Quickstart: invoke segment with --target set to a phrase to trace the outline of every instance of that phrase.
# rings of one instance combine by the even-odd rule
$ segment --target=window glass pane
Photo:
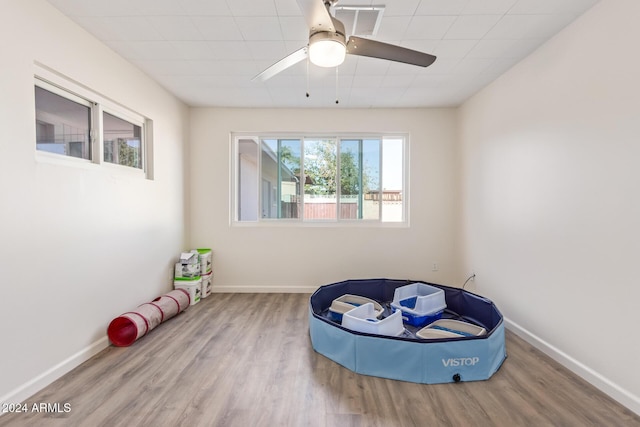
[[[403,139],[393,139],[383,138],[383,145],[382,176],[382,221],[391,222],[399,222],[403,221],[403,184]]]
[[[304,139],[304,172],[305,176],[304,193],[304,218],[317,220],[332,219],[337,219],[337,145],[336,140],[326,139]]]
[[[103,129],[104,161],[107,162],[142,169],[142,152],[141,135],[142,127],[105,112],[103,115]]]
[[[280,202],[280,218],[299,218],[300,206],[300,196],[301,188],[300,184],[301,168],[301,140],[280,140],[280,146],[279,150],[280,156],[280,193],[279,198]]]
[[[363,140],[362,158],[363,168],[362,172],[363,176],[363,208],[362,219],[376,220],[380,220],[380,204],[379,200],[380,186],[380,177],[381,141],[378,139]]]
[[[380,218],[379,186],[380,182],[380,139],[350,139],[341,141],[340,146],[340,219],[372,219],[376,220]]]
[[[262,144],[261,167],[261,218],[299,218],[300,204],[300,185],[301,141],[297,139],[263,139]]]
[[[262,140],[261,168],[261,218],[278,218],[277,205],[277,201],[278,164],[278,145],[277,140]]]
[[[340,144],[340,210],[339,214],[341,219],[358,219],[362,218],[362,187],[363,183],[362,168],[362,140],[342,140]]]
[[[37,86],[35,86],[36,124],[36,149],[38,150],[91,160],[90,128],[91,122],[91,108]]]
[[[258,192],[258,143],[255,139],[239,139],[237,145],[238,161],[237,165],[238,171],[238,191],[237,198],[238,202],[237,213],[237,217],[239,221],[256,221],[258,218],[258,203],[259,199]]]

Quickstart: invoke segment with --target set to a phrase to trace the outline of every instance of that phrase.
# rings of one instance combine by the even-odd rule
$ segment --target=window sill
[[[409,221],[399,222],[360,221],[349,221],[345,220],[341,221],[318,221],[308,220],[304,221],[296,220],[274,220],[272,221],[265,220],[261,221],[231,221],[231,227],[248,228],[280,228],[284,227],[305,228],[409,228]]]

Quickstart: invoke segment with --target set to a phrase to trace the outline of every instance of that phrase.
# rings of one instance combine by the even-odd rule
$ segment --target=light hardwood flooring
[[[506,341],[508,357],[498,372],[487,381],[431,385],[417,384],[356,374],[313,351],[308,334],[308,294],[214,294],[160,326],[126,349],[111,346],[27,400],[26,404],[41,403],[60,404],[61,413],[6,414],[0,417],[1,426],[303,426],[640,426],[640,418],[508,331]],[[64,403],[71,405],[68,412],[64,412]]]

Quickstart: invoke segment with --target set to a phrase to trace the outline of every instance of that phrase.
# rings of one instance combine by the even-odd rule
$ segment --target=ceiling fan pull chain
[[[338,71],[339,67],[336,66],[335,71],[336,69],[336,98],[335,103],[338,104],[339,104],[338,88],[339,78],[338,79],[339,74]]]
[[[310,97],[309,90],[309,58],[307,55],[306,68],[306,97],[308,98]]]

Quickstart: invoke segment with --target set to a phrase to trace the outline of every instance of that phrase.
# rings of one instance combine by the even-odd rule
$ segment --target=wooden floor
[[[640,426],[640,418],[565,369],[508,331],[506,341],[508,357],[498,372],[488,381],[431,385],[409,383],[355,374],[312,350],[308,332],[308,294],[214,294],[126,348],[110,347],[27,400],[29,412],[25,414],[7,414],[0,417],[1,426],[323,426]],[[31,412],[32,403],[59,404],[60,412]]]

